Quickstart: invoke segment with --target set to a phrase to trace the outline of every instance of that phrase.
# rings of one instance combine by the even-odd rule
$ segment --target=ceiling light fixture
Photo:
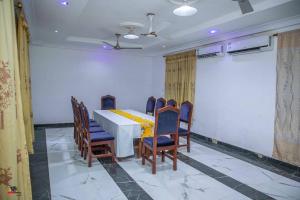
[[[129,26],[125,28],[129,29],[128,30],[128,33],[123,36],[124,38],[134,40],[132,39],[137,39],[140,37],[134,33],[135,27],[133,26]]]
[[[140,23],[134,22],[123,22],[119,24],[121,25],[120,26],[126,29],[127,29],[127,33],[123,35],[124,38],[133,40],[134,39],[138,39],[139,37],[136,33],[135,35],[135,31],[137,28],[141,28],[145,26],[144,25]]]
[[[210,34],[214,34],[217,33],[217,30],[214,29],[209,31]]]
[[[69,4],[69,2],[67,1],[61,1],[60,4],[64,6],[68,6]]]
[[[54,30],[55,33],[58,33],[58,30]]]
[[[125,34],[123,37],[127,39],[138,39],[139,37],[139,36],[132,33],[127,33],[129,34]]]
[[[189,5],[189,4],[194,2],[196,1],[192,1],[184,0],[182,4],[181,2],[181,6],[173,10],[173,13],[178,16],[191,16],[195,14],[196,14],[197,10],[197,9]],[[177,2],[176,4],[178,4]]]

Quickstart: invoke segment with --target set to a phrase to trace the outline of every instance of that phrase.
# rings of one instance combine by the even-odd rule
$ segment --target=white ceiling
[[[196,15],[188,17],[181,17],[175,16],[172,12],[176,6],[165,0],[69,0],[69,6],[64,7],[59,4],[60,0],[24,0],[26,12],[30,27],[31,35],[31,40],[33,44],[43,44],[78,47],[86,47],[90,48],[99,47],[102,40],[111,41],[115,41],[114,33],[120,33],[124,34],[127,31],[119,25],[121,22],[132,21],[144,24],[146,26],[137,30],[136,33],[146,33],[148,29],[148,21],[145,15],[149,12],[155,13],[154,24],[154,29],[159,32],[159,38],[146,38],[142,37],[137,40],[133,40],[121,39],[121,44],[130,45],[140,45],[144,47],[144,52],[155,52],[164,50],[168,48],[173,48],[188,43],[206,39],[215,36],[208,33],[210,29],[218,29],[216,36],[234,31],[257,26],[279,20],[287,19],[291,17],[300,15],[300,0],[250,0],[253,6],[255,11],[246,15],[242,15],[238,6],[238,3],[231,0],[199,0],[199,2],[193,5],[199,10]],[[56,34],[54,30],[60,31]],[[166,45],[165,49],[161,46]]]

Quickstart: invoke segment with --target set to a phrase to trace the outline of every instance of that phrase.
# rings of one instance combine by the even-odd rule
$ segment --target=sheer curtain
[[[0,199],[10,199],[14,200],[18,199],[25,200],[32,200],[28,153],[25,132],[21,92],[18,56],[14,7],[14,1],[8,0],[0,0],[0,25],[1,29],[0,34],[0,178]],[[15,186],[18,193],[12,194],[8,197],[8,190]]]
[[[175,99],[179,105],[184,101],[188,100],[193,103],[194,102],[195,84],[196,52],[197,51],[194,50],[186,52],[169,56],[166,57],[166,64],[165,87],[165,98],[170,99]]]
[[[278,159],[295,165],[300,166],[300,30],[297,30],[289,32],[278,34],[278,42],[277,65],[276,105],[275,128],[275,134],[274,143],[273,156]]]

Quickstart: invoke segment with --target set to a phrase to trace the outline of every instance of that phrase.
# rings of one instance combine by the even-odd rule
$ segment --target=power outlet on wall
[[[217,144],[218,144],[218,141],[216,139],[212,139],[212,143]]]
[[[258,153],[257,155],[259,159],[260,157],[260,159],[263,158],[263,155]]]

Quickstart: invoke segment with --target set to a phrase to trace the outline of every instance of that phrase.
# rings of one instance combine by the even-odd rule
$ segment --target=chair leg
[[[161,153],[161,161],[164,162],[165,162],[165,153],[164,149]]]
[[[81,153],[81,157],[85,156],[84,155],[85,148],[85,144],[84,142],[81,146],[81,150],[80,148]]]
[[[177,149],[176,147],[173,151],[173,170],[176,171],[177,169]]]
[[[153,157],[152,166],[152,174],[156,174],[156,156],[157,152],[155,150],[151,153],[153,153]]]
[[[86,144],[84,144],[84,150],[83,148],[84,152],[84,160],[86,160],[87,156],[87,150],[88,152]]]
[[[88,145],[88,167],[91,167],[92,158],[92,154],[91,147],[92,146]]]
[[[142,148],[141,146],[142,150],[142,165],[145,165],[145,148],[146,148],[142,143]]]
[[[187,137],[187,152],[190,152],[190,134],[188,134]]]
[[[142,143],[141,139],[138,139],[138,158],[142,157],[141,156],[142,148]]]
[[[110,145],[112,156],[112,162],[115,162],[115,152],[114,145],[114,141],[112,140]]]
[[[150,149],[146,148],[145,151],[145,155],[148,159],[150,157],[150,153],[151,153]]]
[[[81,139],[80,138],[82,137],[78,136],[77,138],[78,150],[81,150]]]

